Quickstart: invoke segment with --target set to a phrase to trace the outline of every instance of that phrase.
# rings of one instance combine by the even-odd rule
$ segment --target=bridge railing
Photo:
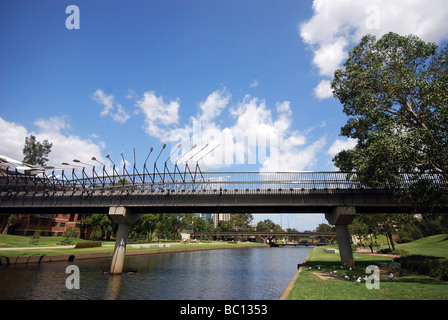
[[[145,172],[141,173],[135,171],[131,173],[127,172],[119,174],[115,169],[110,173],[103,168],[102,172],[96,172],[94,167],[89,175],[85,169],[79,170],[73,169],[70,173],[63,170],[59,172],[53,171],[49,172],[45,171],[38,174],[30,174],[26,171],[21,173],[16,169],[12,170],[4,169],[0,171],[0,192],[56,192],[110,190],[153,192],[188,191],[213,191],[217,192],[236,191],[261,191],[265,192],[278,191],[324,190],[372,188],[358,181],[357,174],[331,171],[309,172],[305,171],[295,172],[203,172],[197,168],[192,171],[187,165],[184,170],[164,171]],[[417,181],[423,180],[435,187],[447,189],[447,183],[442,176],[429,174],[417,176],[409,174],[400,174],[395,185],[382,184],[375,187],[380,188],[406,188]]]

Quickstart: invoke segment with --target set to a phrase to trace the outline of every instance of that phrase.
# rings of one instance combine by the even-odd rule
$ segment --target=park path
[[[359,253],[373,255],[379,256],[394,257],[400,257],[400,255],[386,254],[381,254],[376,252],[378,251],[374,250],[373,249],[373,254],[370,249],[358,249],[354,252]]]

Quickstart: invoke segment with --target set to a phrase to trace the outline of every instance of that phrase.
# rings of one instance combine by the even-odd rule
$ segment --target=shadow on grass
[[[436,242],[440,242],[447,241],[448,239],[448,234],[446,237]]]
[[[399,279],[399,282],[406,283],[413,283],[431,285],[436,285],[445,286],[448,284],[443,281],[432,278],[425,276],[416,274],[412,274],[412,277],[404,277]]]

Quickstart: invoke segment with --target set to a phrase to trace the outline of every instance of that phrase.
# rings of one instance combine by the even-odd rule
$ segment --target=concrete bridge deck
[[[242,212],[259,213],[330,213],[335,207],[344,206],[356,207],[357,213],[410,213],[414,211],[418,204],[416,200],[398,201],[390,190],[383,189],[290,189],[248,190],[230,189],[196,190],[128,190],[124,189],[108,190],[86,190],[46,192],[23,192],[13,193],[5,191],[0,192],[0,214],[26,213],[108,213],[110,207],[122,206],[128,208],[134,213],[217,213],[221,212],[234,213]],[[438,212],[447,212],[447,206],[440,206],[432,209]]]

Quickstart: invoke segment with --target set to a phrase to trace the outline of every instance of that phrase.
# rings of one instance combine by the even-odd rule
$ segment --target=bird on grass
[[[393,275],[392,273],[391,273],[388,278],[389,278],[389,280],[393,281],[397,281],[396,280]]]
[[[355,283],[360,283],[361,281],[361,277],[358,277],[356,281],[355,279]]]

